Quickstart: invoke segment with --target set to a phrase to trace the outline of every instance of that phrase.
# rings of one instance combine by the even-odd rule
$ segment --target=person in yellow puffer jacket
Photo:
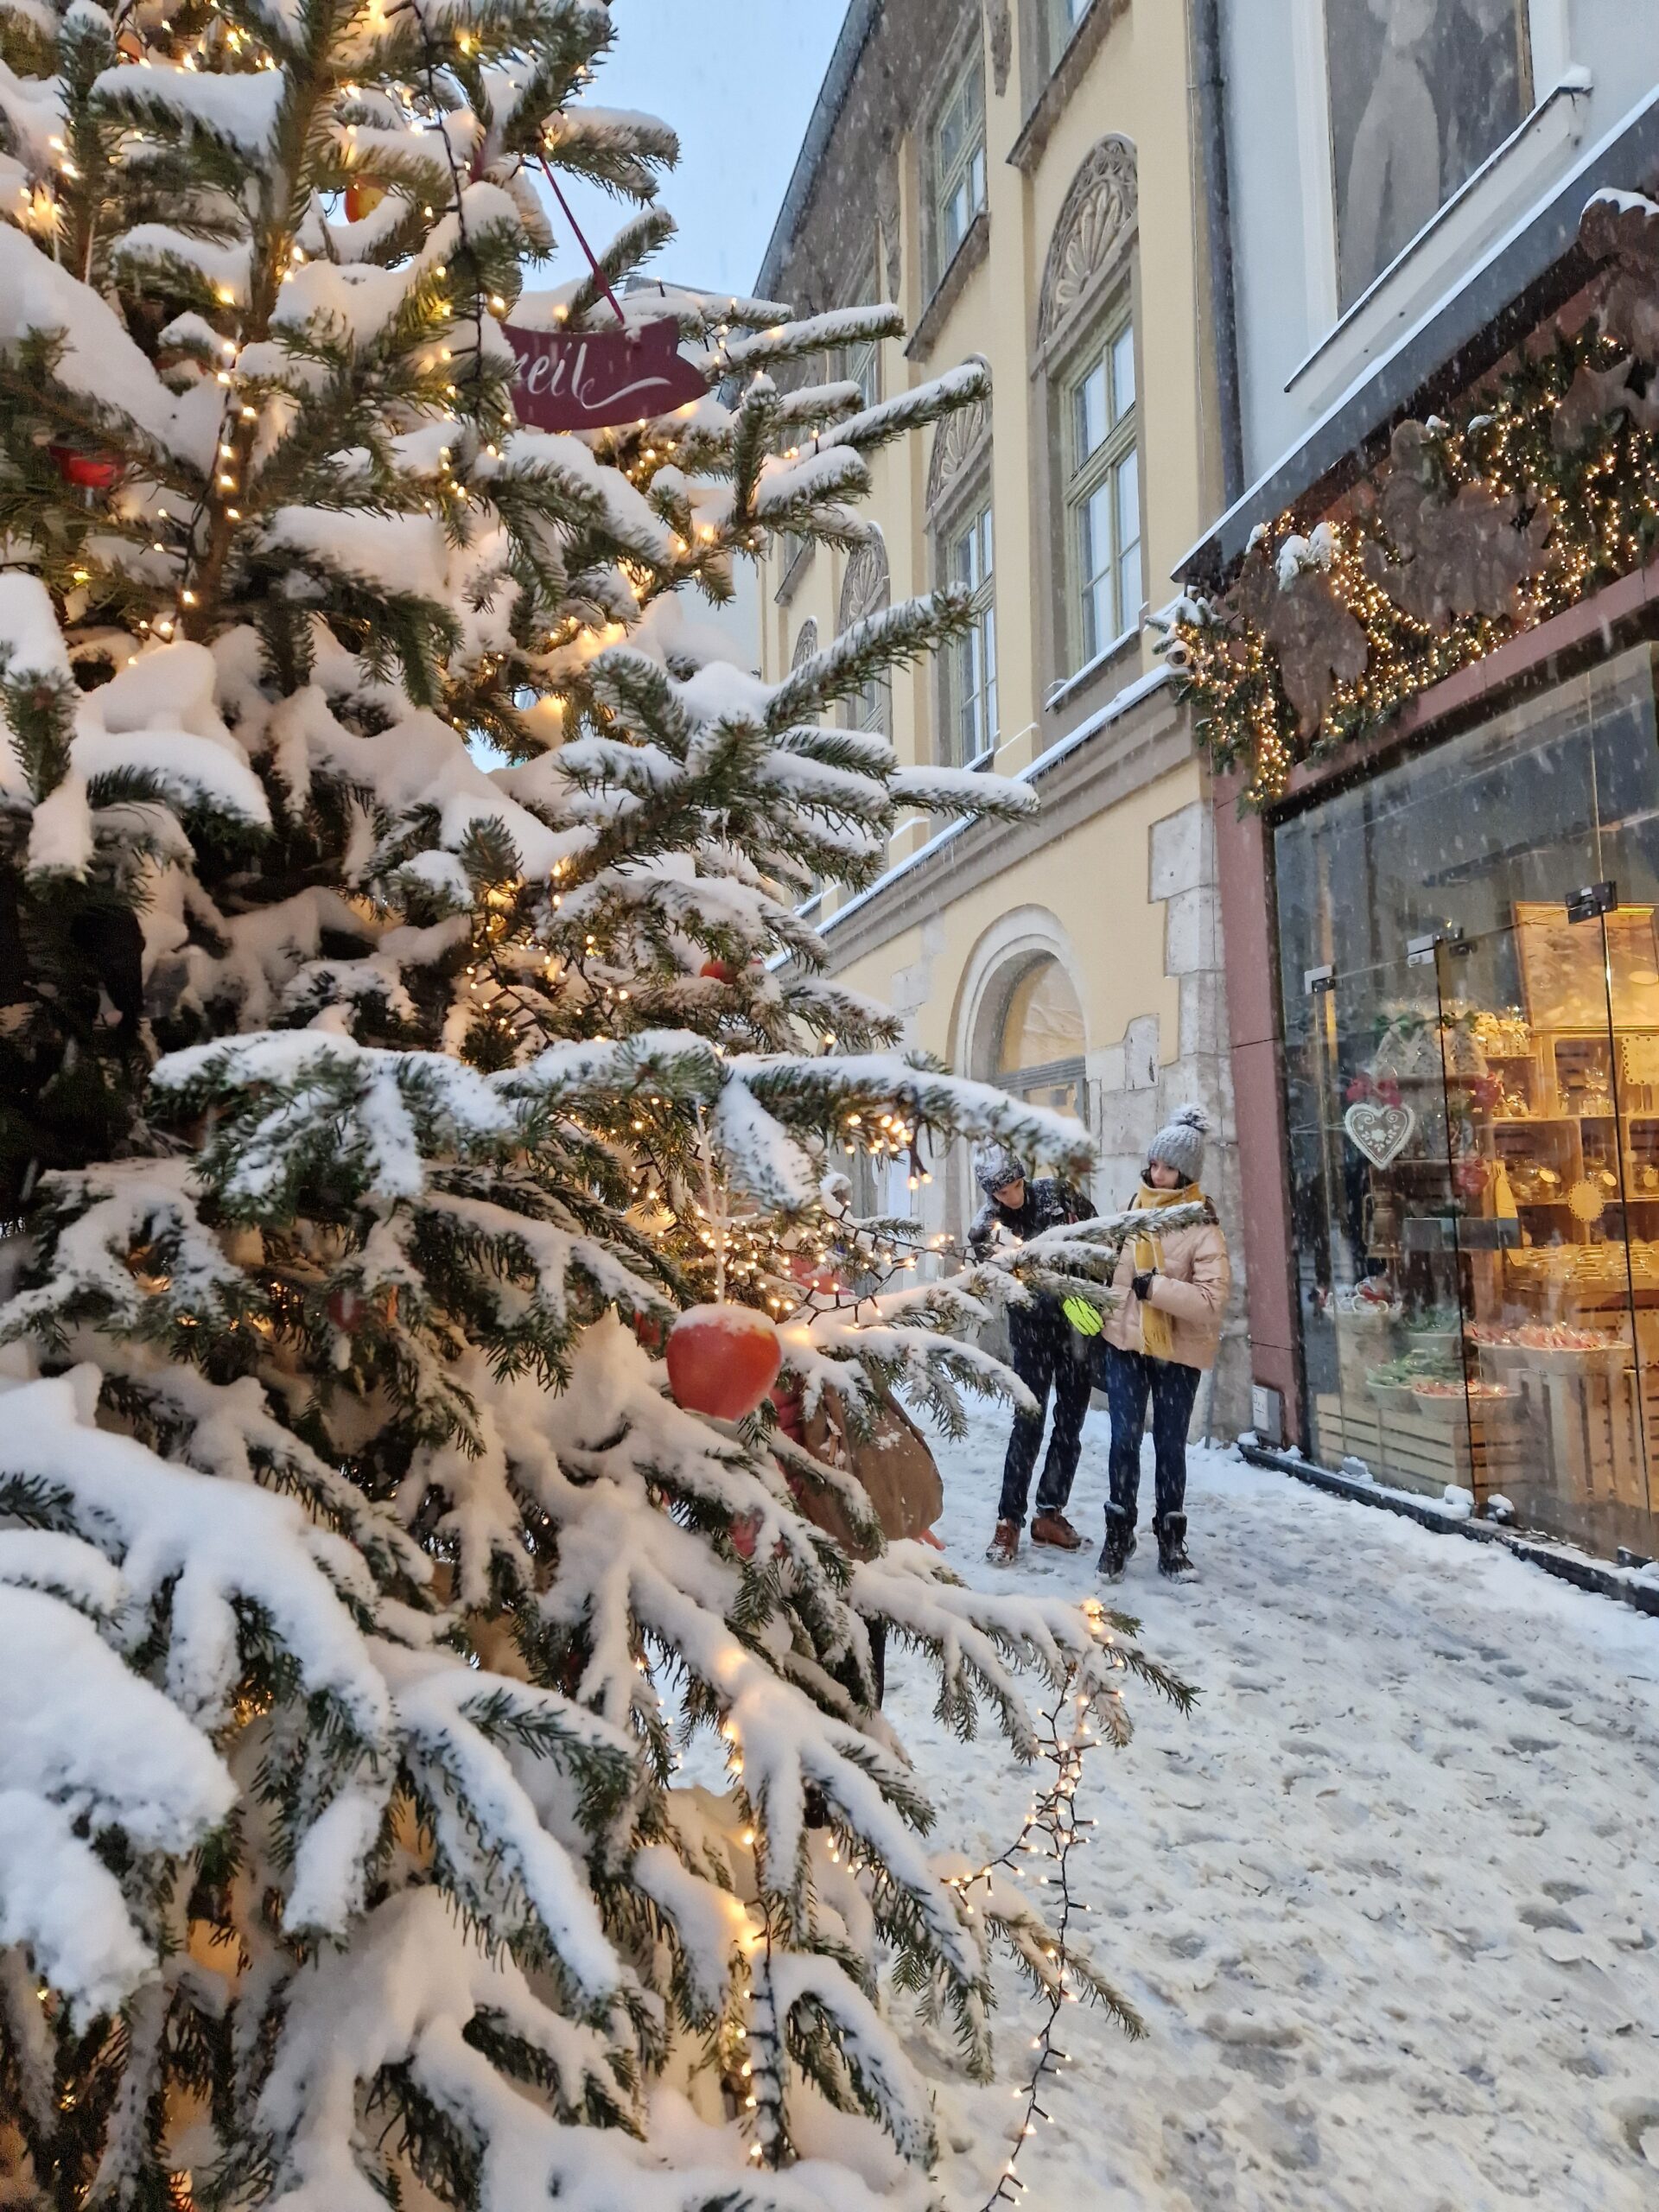
[[[1125,1244],[1114,1281],[1126,1294],[1106,1320],[1102,1338],[1102,1382],[1111,1409],[1110,1496],[1099,1572],[1114,1581],[1121,1577],[1135,1548],[1141,1447],[1150,1400],[1155,1463],[1154,1529],[1161,1573],[1183,1580],[1194,1573],[1185,1544],[1185,1440],[1200,1375],[1213,1364],[1231,1278],[1224,1236],[1199,1183],[1210,1122],[1200,1106],[1182,1105],[1148,1145],[1147,1169],[1131,1208],[1148,1214],[1147,1231]],[[1156,1227],[1156,1214],[1170,1206],[1204,1204],[1208,1218],[1162,1235]]]

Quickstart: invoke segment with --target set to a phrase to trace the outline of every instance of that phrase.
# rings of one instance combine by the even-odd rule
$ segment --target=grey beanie
[[[980,1186],[988,1197],[995,1198],[997,1192],[1011,1185],[1026,1180],[1026,1171],[1022,1164],[1006,1146],[998,1146],[982,1152],[976,1163],[976,1175]]]
[[[1206,1139],[1211,1126],[1209,1117],[1202,1107],[1191,1103],[1177,1107],[1169,1122],[1154,1135],[1147,1148],[1148,1163],[1161,1163],[1180,1173],[1187,1183],[1197,1183],[1202,1175]]]

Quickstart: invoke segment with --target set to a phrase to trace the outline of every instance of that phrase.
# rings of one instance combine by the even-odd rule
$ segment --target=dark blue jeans
[[[1006,1457],[998,1519],[1023,1526],[1051,1387],[1054,1400],[1052,1432],[1036,1500],[1038,1513],[1063,1510],[1068,1500],[1079,1460],[1083,1425],[1093,1385],[1088,1344],[1065,1319],[1057,1299],[1044,1295],[1009,1315],[1013,1367],[1037,1401],[1037,1414],[1017,1414]]]
[[[1200,1374],[1197,1368],[1102,1344],[1102,1383],[1109,1402],[1111,1428],[1109,1476],[1111,1502],[1127,1513],[1132,1527],[1137,1509],[1141,1443],[1150,1397],[1155,1470],[1155,1527],[1168,1515],[1184,1511],[1186,1475],[1185,1442]]]

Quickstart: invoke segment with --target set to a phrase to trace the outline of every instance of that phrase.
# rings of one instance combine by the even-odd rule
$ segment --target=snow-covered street
[[[1529,2202],[1558,2212],[1652,2206],[1659,2168],[1659,1624],[1566,1586],[1503,1554],[1335,1500],[1217,1450],[1197,1456],[1190,1516],[1198,1585],[1162,1585],[1146,1526],[1117,1602],[1144,1622],[1143,1642],[1203,1690],[1189,1720],[1135,1692],[1135,1742],[1091,1758],[1081,1809],[1102,1819],[1080,1880],[1098,1954],[1147,2018],[1149,2039],[1131,2046],[1098,2012],[1067,2013],[1065,2045],[1076,2061],[1020,2165],[1033,2205],[1072,2211],[1471,2212]],[[965,1751],[935,1724],[921,1668],[897,1662],[888,1706],[942,1808],[941,1833],[1000,1851],[1018,1829],[1028,1790],[987,1741]],[[1007,2081],[995,2092],[944,2091],[947,2202],[965,2212],[989,2192],[1016,2107]],[[950,1559],[976,1582],[993,1514],[1004,1428],[982,1419],[966,1444],[942,1448]],[[1072,1512],[1090,1546],[1074,1560],[1024,1550],[1014,1574],[1084,1593],[1095,1586],[1107,1427],[1091,1413]],[[1031,2008],[1011,1987],[999,2058],[1009,2081],[1029,2049]]]

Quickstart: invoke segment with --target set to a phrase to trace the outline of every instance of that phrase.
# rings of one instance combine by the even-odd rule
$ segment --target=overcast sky
[[[847,0],[611,0],[618,41],[597,75],[593,97],[605,105],[645,110],[670,124],[682,141],[681,167],[665,185],[664,200],[679,225],[679,237],[654,266],[656,273],[709,289],[747,292],[754,282],[845,9]],[[575,212],[595,249],[619,227],[620,204],[584,194]],[[561,252],[558,280],[569,272]]]

